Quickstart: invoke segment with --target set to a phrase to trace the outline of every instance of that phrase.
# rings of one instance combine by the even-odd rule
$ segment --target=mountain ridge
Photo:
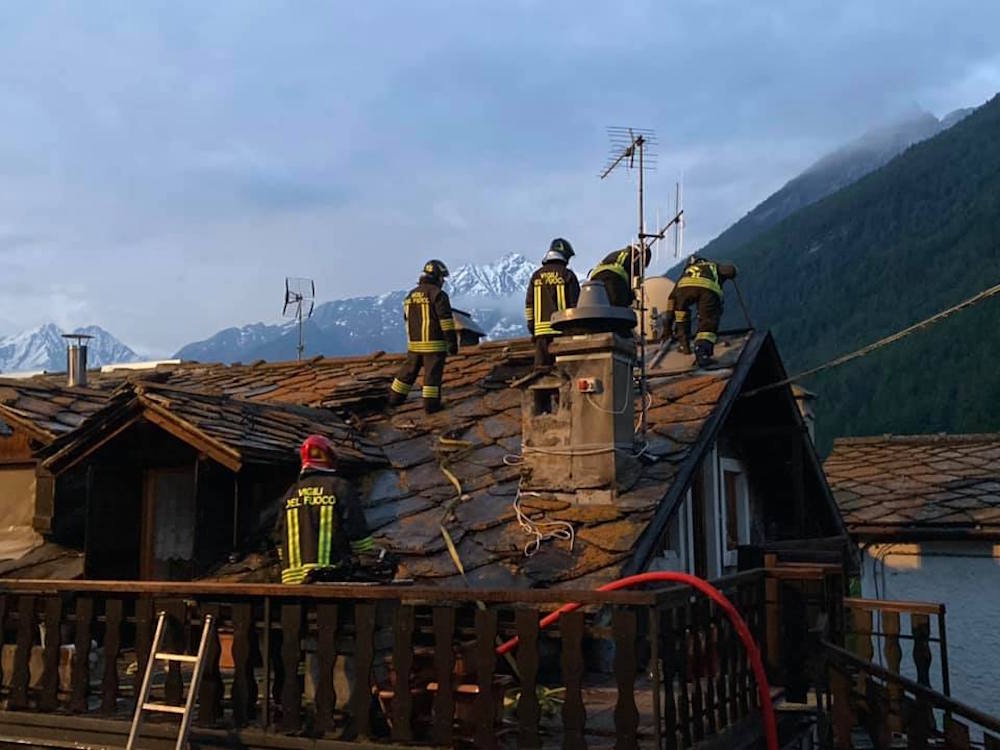
[[[53,323],[45,323],[36,328],[0,338],[0,374],[33,371],[50,371],[57,372],[66,370],[66,342],[62,337],[65,332]],[[88,366],[94,367],[138,361],[142,358],[133,350],[103,328],[94,325],[75,328],[72,332],[92,336],[88,343]]]

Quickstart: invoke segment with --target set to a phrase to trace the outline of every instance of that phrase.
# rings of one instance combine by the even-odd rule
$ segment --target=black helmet
[[[433,259],[428,261],[424,264],[421,279],[429,281],[440,286],[445,278],[449,276],[449,271],[443,262],[437,259]]]
[[[548,252],[544,258],[542,263],[554,260],[561,260],[568,263],[570,258],[575,255],[572,245],[566,240],[562,238],[556,238],[550,243],[550,247]]]
[[[688,258],[686,262],[686,266],[691,266],[699,263],[703,263],[704,259],[699,256],[695,254],[691,254]]]

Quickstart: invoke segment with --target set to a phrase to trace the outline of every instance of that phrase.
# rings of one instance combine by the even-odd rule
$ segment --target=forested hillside
[[[996,97],[957,125],[913,147],[877,171],[789,217],[776,226],[726,254],[741,267],[739,281],[758,327],[771,327],[790,371],[805,368],[893,332],[1000,281],[1000,97]],[[883,433],[1000,431],[1000,298],[995,298],[885,350],[804,382],[820,396],[817,406],[818,438],[824,452],[834,436]],[[727,293],[727,323],[742,323],[732,290]]]

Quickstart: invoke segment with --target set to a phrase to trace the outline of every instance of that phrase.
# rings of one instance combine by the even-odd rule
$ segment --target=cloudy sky
[[[606,125],[632,125],[657,129],[659,165],[650,182],[650,218],[666,213],[676,178],[684,176],[689,249],[708,240],[829,149],[919,107],[938,115],[986,100],[1000,89],[1000,3],[983,0],[791,0],[587,3],[576,1],[417,2],[184,2],[4,0],[0,13],[0,336],[51,321],[67,327],[97,322],[146,354],[163,355],[228,325],[279,318],[283,276],[314,276],[321,299],[385,291],[409,284],[427,255],[452,263],[490,260],[512,249],[536,257],[555,234],[572,239],[585,266],[634,232],[633,190],[626,174],[601,182],[596,176],[607,152]]]

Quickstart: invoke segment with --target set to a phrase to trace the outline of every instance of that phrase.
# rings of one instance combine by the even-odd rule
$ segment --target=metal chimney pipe
[[[83,387],[87,385],[87,341],[93,336],[85,334],[64,334],[63,338],[67,340],[67,387]]]

